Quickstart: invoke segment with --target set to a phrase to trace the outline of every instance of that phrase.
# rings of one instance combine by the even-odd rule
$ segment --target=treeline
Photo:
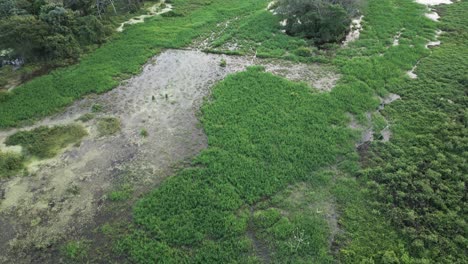
[[[141,4],[140,0],[134,0],[115,2],[111,0],[60,0],[56,1],[38,0],[0,0],[0,50],[8,51],[8,59],[19,58],[27,62],[45,62],[49,63],[66,62],[73,62],[91,45],[99,45],[105,42],[107,37],[111,34],[113,29],[110,19],[113,15],[120,14],[137,10]]]
[[[279,0],[278,12],[287,18],[287,22],[285,28],[287,34],[294,36],[300,36],[310,39],[317,44],[322,44],[332,42],[338,42],[344,39],[352,19],[360,13],[360,9],[365,1],[362,0]]]

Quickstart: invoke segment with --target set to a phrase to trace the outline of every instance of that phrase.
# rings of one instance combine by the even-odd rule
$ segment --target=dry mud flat
[[[123,175],[131,175],[131,182],[137,191],[144,191],[156,184],[173,171],[173,166],[196,155],[201,150],[206,147],[207,139],[199,125],[196,115],[204,99],[210,92],[210,88],[229,74],[244,70],[246,66],[263,63],[268,71],[296,80],[305,75],[309,77],[305,81],[329,91],[339,76],[314,65],[293,64],[286,62],[258,61],[251,58],[208,54],[196,51],[168,50],[153,58],[144,66],[141,74],[132,78],[111,91],[100,95],[92,95],[75,103],[60,114],[38,122],[33,126],[24,129],[30,129],[43,125],[60,125],[72,123],[83,114],[89,113],[92,106],[98,104],[103,107],[95,119],[83,124],[90,133],[79,146],[71,146],[56,158],[32,163],[28,168],[31,175],[0,180],[0,229],[3,233],[0,237],[0,263],[35,263],[38,259],[32,259],[30,252],[35,249],[47,248],[69,236],[79,237],[95,219],[96,214],[102,210],[108,195],[122,179]],[[99,117],[115,117],[121,121],[121,131],[115,135],[100,137],[97,132],[96,123]],[[18,130],[0,131],[0,147],[7,136],[12,134]],[[227,61],[226,67],[220,67],[222,57]],[[141,136],[142,129],[147,130],[147,136]]]

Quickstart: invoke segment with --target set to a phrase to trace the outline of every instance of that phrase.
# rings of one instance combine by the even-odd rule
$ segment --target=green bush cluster
[[[0,9],[4,16],[0,16],[0,49],[12,49],[13,54],[8,55],[13,58],[18,57],[29,62],[34,61],[48,61],[69,60],[73,61],[78,59],[83,47],[93,44],[102,44],[111,33],[112,29],[108,22],[98,18],[96,10],[93,10],[92,2],[87,1],[75,2],[66,1],[60,4],[40,0],[36,1],[13,1],[5,0],[2,2],[10,2],[12,5],[0,5]]]
[[[4,152],[0,151],[0,178],[4,177],[8,177],[12,176],[17,173],[22,169],[23,169],[24,156],[20,154],[9,152]]]
[[[287,33],[293,36],[303,37],[311,40],[317,44],[322,44],[332,42],[338,42],[344,39],[349,27],[352,17],[358,13],[363,1],[357,0],[352,1],[342,0],[315,0],[311,1],[297,0],[280,0],[277,10],[285,17],[287,22],[285,28]]]

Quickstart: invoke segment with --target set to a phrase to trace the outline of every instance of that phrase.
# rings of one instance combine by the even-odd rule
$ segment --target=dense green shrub
[[[337,42],[343,39],[349,27],[351,21],[351,17],[357,12],[361,1],[349,1],[341,0],[337,1],[327,0],[281,0],[277,9],[280,13],[287,18],[287,23],[285,27],[287,33],[293,36],[298,36],[311,39],[316,43],[321,44],[331,42]]]
[[[20,154],[15,153],[11,152],[4,152],[0,151],[0,178],[4,177],[8,177],[12,176],[23,168],[24,157]]]

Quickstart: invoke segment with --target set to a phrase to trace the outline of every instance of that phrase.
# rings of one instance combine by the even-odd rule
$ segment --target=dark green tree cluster
[[[108,21],[98,18],[105,8],[98,8],[99,1],[81,0],[65,0],[61,2],[51,2],[43,0],[0,0],[0,50],[13,50],[9,57],[20,58],[28,62],[35,61],[74,61],[87,46],[94,44],[102,44],[112,31]]]
[[[316,44],[322,44],[332,42],[338,42],[344,38],[351,22],[351,18],[357,14],[362,1],[356,0],[281,0],[279,4],[278,11],[287,18],[286,33],[293,36],[298,36],[313,40]]]

